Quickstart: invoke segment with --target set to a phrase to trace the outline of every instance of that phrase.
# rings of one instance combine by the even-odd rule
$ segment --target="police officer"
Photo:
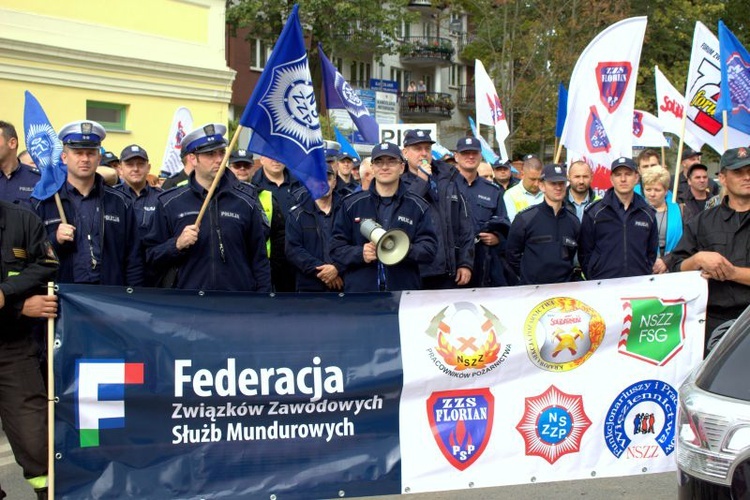
[[[227,144],[224,138],[226,127],[220,124],[207,124],[187,134],[182,143],[182,154],[192,170],[187,185],[174,188],[159,195],[153,222],[144,242],[147,265],[154,267],[163,276],[162,286],[190,289],[270,292],[271,288],[270,268],[266,248],[267,224],[258,205],[255,192],[252,186],[239,182],[231,172],[225,171],[210,201],[201,226],[196,226],[195,222],[211,185],[217,174],[226,151]]]
[[[240,182],[251,183],[251,181],[253,170],[253,155],[244,149],[238,149],[231,153],[228,161],[228,165],[231,170]]]
[[[708,293],[706,333],[710,334],[721,323],[738,317],[750,302],[750,216],[750,147],[729,149],[721,156],[719,180],[727,193],[720,205],[700,212],[685,224],[682,238],[672,253],[674,261],[671,271],[700,270],[708,282]]]
[[[120,167],[121,159],[119,158],[113,153],[109,151],[105,151],[101,156],[100,165],[112,168],[117,170]]]
[[[252,183],[259,189],[269,191],[275,195],[285,218],[296,203],[296,200],[293,194],[302,184],[289,171],[283,163],[268,157],[260,156],[261,167],[255,174],[252,179]]]
[[[103,178],[95,172],[101,157],[99,148],[106,135],[104,128],[97,122],[85,120],[68,123],[57,133],[63,145],[62,160],[67,166],[67,180],[58,192],[68,223],[62,223],[61,215],[53,197],[41,201],[32,199],[36,212],[42,219],[60,261],[59,282],[71,283],[138,286],[143,284],[143,264],[140,251],[137,222],[128,197],[122,192],[105,185]]]
[[[286,255],[289,262],[296,268],[296,291],[301,292],[313,292],[336,291],[343,289],[343,281],[339,273],[339,269],[330,257],[330,249],[333,224],[333,216],[339,200],[334,191],[338,177],[332,167],[328,166],[327,172],[329,191],[322,197],[314,201],[307,195],[300,204],[294,206],[286,222]]]
[[[472,287],[502,286],[507,284],[504,274],[504,265],[502,261],[501,245],[505,240],[510,224],[507,217],[501,189],[494,183],[478,176],[478,167],[481,160],[481,146],[478,139],[471,137],[463,137],[457,143],[455,157],[460,175],[457,182],[460,191],[468,202],[473,221],[475,240],[475,251],[474,270],[470,284]]]
[[[2,173],[0,177],[0,199],[12,203],[21,204],[30,208],[31,204],[29,200],[34,187],[41,177],[38,170],[22,163],[17,159],[18,139],[15,127],[8,122],[0,121],[0,169]]]
[[[46,498],[47,480],[47,397],[43,379],[39,367],[38,346],[32,339],[32,318],[45,318],[56,317],[57,306],[56,297],[41,295],[47,282],[53,281],[59,264],[40,220],[32,211],[0,201],[0,322],[2,333],[0,340],[0,418],[16,459],[23,469],[24,477],[36,491],[38,498]],[[0,488],[0,499],[6,494]]]
[[[421,284],[419,265],[434,258],[437,247],[436,237],[428,211],[428,204],[420,197],[407,191],[400,179],[405,167],[405,162],[397,145],[385,142],[374,146],[371,156],[375,179],[368,190],[355,193],[345,198],[335,216],[331,247],[331,255],[337,267],[343,271],[344,291],[351,292],[388,291],[419,289]],[[385,229],[401,229],[409,236],[410,247],[406,256],[400,263],[386,266],[378,260],[375,244],[366,239],[360,232],[360,223],[366,219],[373,219]]]
[[[143,233],[147,232],[149,226],[155,210],[157,197],[162,190],[148,184],[147,177],[151,167],[147,152],[140,146],[133,144],[123,149],[120,156],[120,164],[117,170],[123,182],[116,187],[132,200],[132,204],[139,227]]]
[[[353,174],[354,164],[354,158],[349,152],[341,152],[337,157],[337,166],[336,170],[338,177],[336,189],[338,192],[348,194],[356,191],[359,184],[354,178]]]
[[[457,181],[460,175],[455,167],[444,162],[432,159],[432,141],[429,131],[421,130],[409,130],[405,133],[403,152],[408,166],[400,181],[405,184],[408,190],[422,197],[429,203],[432,222],[437,235],[438,250],[431,261],[420,266],[423,289],[445,289],[468,285],[471,279],[474,265],[474,230],[469,207],[464,196],[459,190]],[[367,182],[367,175],[361,176],[363,185]]]
[[[493,170],[494,180],[495,183],[502,188],[503,195],[508,190],[518,184],[520,181],[512,175],[512,163],[508,160],[503,162],[500,158],[492,166]]]
[[[504,201],[508,218],[512,222],[518,212],[529,206],[537,204],[541,202],[544,196],[539,187],[543,167],[542,163],[536,155],[529,154],[524,156],[522,169],[523,175],[520,182],[516,185],[507,189],[504,193]]]
[[[518,277],[518,283],[522,285],[533,284],[560,283],[570,281],[573,275],[574,263],[580,231],[580,222],[574,213],[563,207],[567,183],[566,170],[563,165],[550,164],[544,166],[540,188],[544,194],[543,202],[524,209],[516,216],[509,231],[506,254],[508,264]]]
[[[609,189],[601,199],[596,201],[586,209],[583,216],[579,246],[579,257],[585,277],[590,280],[645,275],[651,274],[656,257],[658,245],[658,230],[655,218],[655,211],[641,196],[634,193],[634,188],[639,179],[635,162],[630,158],[622,157],[615,160],[611,166],[611,179],[613,187]]]
[[[267,253],[270,259],[272,284],[275,292],[294,292],[295,280],[294,270],[287,260],[285,252],[285,218],[276,197],[271,191],[260,189],[251,182],[253,167],[253,155],[245,149],[239,149],[231,153],[228,161],[230,169],[235,175],[239,181],[251,185],[256,191],[260,208],[265,214],[266,219],[270,222],[270,235],[266,243]],[[307,193],[307,189],[302,185],[297,191]]]

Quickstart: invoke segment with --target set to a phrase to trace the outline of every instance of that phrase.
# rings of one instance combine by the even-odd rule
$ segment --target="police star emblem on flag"
[[[259,103],[260,107],[267,113],[271,123],[271,135],[281,136],[295,143],[306,153],[321,146],[322,136],[316,104],[315,95],[307,64],[307,56],[304,55],[298,59],[273,67],[271,82]]]
[[[446,391],[432,393],[426,403],[428,417],[432,433],[441,452],[451,465],[459,470],[465,470],[479,458],[485,449],[489,441],[492,429],[494,416],[494,398],[488,388]]]
[[[343,99],[346,109],[349,113],[359,117],[370,114],[367,109],[355,91],[340,73],[336,73],[335,84],[336,89]]]

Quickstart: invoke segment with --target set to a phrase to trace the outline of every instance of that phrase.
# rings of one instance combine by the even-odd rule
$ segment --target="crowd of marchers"
[[[592,188],[592,170],[586,162],[544,165],[536,155],[526,155],[516,169],[510,162],[482,163],[481,145],[475,137],[460,138],[453,153],[435,161],[432,152],[433,139],[426,130],[409,130],[401,147],[391,143],[376,144],[366,159],[326,148],[328,192],[315,200],[284,163],[240,149],[230,152],[227,169],[221,169],[228,148],[223,124],[207,124],[186,134],[180,148],[184,169],[168,179],[154,179],[147,150],[134,143],[117,154],[102,150],[107,131],[97,122],[82,120],[65,125],[58,133],[68,177],[55,194],[40,200],[31,195],[41,176],[26,152],[18,153],[19,138],[12,124],[0,120],[0,319],[4,328],[0,358],[8,363],[0,401],[0,416],[24,474],[42,498],[46,490],[46,444],[39,439],[47,423],[42,378],[29,375],[39,346],[31,341],[35,318],[56,317],[57,302],[44,288],[47,282],[261,292],[359,292],[488,287],[556,283],[699,270],[709,283],[707,331],[738,316],[750,302],[750,147],[729,149],[720,157],[719,185],[710,179],[698,151],[685,150],[675,198],[670,175],[655,150],[643,150],[636,159],[621,157],[612,162],[609,174],[612,186],[599,197]],[[20,407],[37,416],[17,423]],[[362,230],[380,226],[382,231]]]

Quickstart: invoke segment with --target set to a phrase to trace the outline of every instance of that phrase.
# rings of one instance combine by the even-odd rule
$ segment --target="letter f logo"
[[[143,384],[144,378],[144,363],[127,363],[122,360],[113,359],[95,360],[84,360],[76,360],[76,420],[80,435],[80,447],[88,447],[99,446],[99,429],[125,428],[125,417],[124,384]]]

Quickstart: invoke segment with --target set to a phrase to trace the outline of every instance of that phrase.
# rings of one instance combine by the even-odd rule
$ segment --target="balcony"
[[[399,48],[400,59],[402,63],[417,66],[429,67],[432,66],[449,66],[452,62],[452,57],[455,51],[451,39],[426,36],[419,36],[417,37],[404,37]]]
[[[409,0],[407,7],[409,10],[417,12],[432,13],[438,12],[446,7],[445,2],[434,2],[431,0]]]
[[[401,118],[404,122],[437,121],[442,121],[450,119],[455,105],[451,95],[447,93],[425,92],[404,92],[399,98],[399,109]]]
[[[475,89],[474,85],[460,85],[458,91],[457,102],[457,106],[460,110],[465,111],[472,111],[476,108]]]
[[[459,58],[464,59],[463,52],[466,47],[473,42],[475,35],[464,32],[460,32],[456,34],[457,40],[457,54]]]

